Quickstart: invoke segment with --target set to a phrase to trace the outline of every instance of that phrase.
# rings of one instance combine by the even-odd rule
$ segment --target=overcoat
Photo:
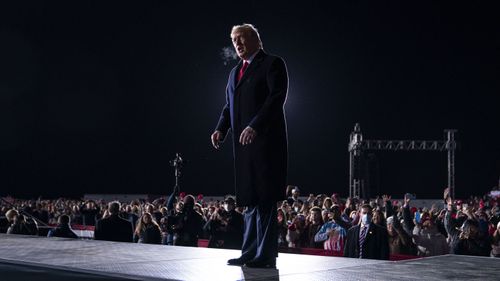
[[[226,89],[226,103],[221,113],[216,129],[226,136],[230,128],[232,133],[234,160],[236,202],[238,206],[254,206],[260,204],[274,203],[284,199],[287,174],[287,132],[284,109],[288,88],[288,78],[286,66],[284,60],[279,57],[267,54],[260,49],[238,82],[237,75],[242,65],[242,60],[234,67],[230,73]],[[248,125],[258,133],[252,143],[244,146],[239,143],[240,134]]]

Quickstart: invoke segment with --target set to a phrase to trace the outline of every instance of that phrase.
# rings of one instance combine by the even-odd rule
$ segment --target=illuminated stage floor
[[[202,248],[178,247],[100,241],[64,239],[0,234],[0,281],[18,280],[29,281],[46,280],[163,280],[271,280],[410,280],[499,280],[500,259],[450,255],[397,262],[288,254],[279,254],[277,269],[254,269],[226,265],[227,259],[239,256],[239,251]]]

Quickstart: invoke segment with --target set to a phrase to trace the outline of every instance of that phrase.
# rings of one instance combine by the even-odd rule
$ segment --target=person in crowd
[[[311,204],[307,201],[303,202],[302,201],[301,206],[299,212],[301,214],[305,216],[308,216],[310,214]]]
[[[136,226],[139,219],[138,208],[136,205],[126,205],[124,215],[123,213],[123,218],[129,221],[134,225]]]
[[[292,222],[288,227],[286,238],[288,245],[289,248],[299,248],[304,247],[307,243],[307,233],[305,227],[305,218],[303,215],[299,214],[297,215],[296,215]]]
[[[28,217],[28,218],[21,214],[15,209],[11,209],[6,212],[5,216],[9,223],[9,226],[7,230],[7,234],[13,234],[34,235],[38,235],[38,227],[35,221]]]
[[[70,222],[70,217],[67,215],[60,215],[58,219],[58,223],[57,227],[52,229],[48,231],[47,237],[54,237],[73,238],[78,238],[78,237],[75,232],[71,229]]]
[[[149,212],[145,212],[142,216],[138,221],[134,233],[134,242],[138,243],[153,244],[161,244],[162,240],[160,227]]]
[[[222,208],[216,208],[212,213],[203,228],[206,233],[207,233],[209,237],[209,241],[208,246],[210,248],[223,248],[225,243],[224,238],[224,223],[226,219],[226,211]]]
[[[388,217],[386,221],[387,227],[390,254],[417,255],[417,246],[413,242],[411,236],[407,232],[403,230],[399,220],[396,215]]]
[[[328,197],[329,198],[325,198],[323,202],[322,209],[325,210],[330,210],[333,204],[332,199]]]
[[[373,217],[372,219],[374,224],[378,224],[377,225],[385,228],[386,226],[386,218],[383,211],[379,209],[373,211]]]
[[[434,221],[432,218],[431,213],[427,212],[423,212],[420,219],[419,223],[416,223],[412,233],[412,237],[418,247],[418,256],[428,256],[443,255],[449,253],[449,247],[446,241],[446,237],[440,233],[436,226]]]
[[[446,213],[446,209],[441,209],[434,217],[434,223],[438,231],[443,237],[447,238],[447,234],[446,230],[444,226],[444,217]]]
[[[495,228],[499,221],[500,223],[500,209],[498,205],[500,202],[498,202],[493,205],[489,211],[489,221],[491,226],[491,232],[494,232]],[[500,201],[500,198],[497,200]]]
[[[285,192],[286,202],[291,205],[292,205],[295,200],[292,197],[292,190],[296,187],[293,185],[287,185]]]
[[[451,217],[455,212],[453,202],[448,192],[447,200],[447,211],[444,219],[445,223],[444,224],[450,238],[450,246],[452,254],[465,255],[485,256],[489,256],[491,252],[491,245],[488,240],[480,236],[479,224],[477,220],[469,217],[463,223],[460,228],[457,228],[457,221]]]
[[[404,225],[406,226],[405,232],[411,236],[418,250],[417,254],[420,256],[431,256],[449,254],[449,246],[444,235],[440,232],[435,224],[435,220],[432,219],[431,213],[427,212],[422,212],[418,222],[412,218],[410,207],[411,198],[407,193],[404,197],[403,212]]]
[[[173,243],[177,246],[186,246],[197,247],[199,238],[202,238],[203,232],[203,227],[205,223],[201,214],[200,214],[194,210],[195,202],[194,196],[190,195],[186,195],[183,200],[182,211],[178,214],[176,219],[176,223],[173,227],[174,233],[174,239]]]
[[[241,247],[243,236],[243,215],[236,211],[236,203],[234,197],[230,196],[227,196],[224,201],[223,208],[218,208],[218,210],[214,212],[209,220],[204,227],[209,234],[210,232],[209,247],[232,249],[241,249]]]
[[[292,206],[292,210],[297,213],[301,213],[302,209],[304,205],[302,200],[299,199],[299,200],[293,202]]]
[[[94,201],[90,200],[88,201],[87,201],[80,207],[80,211],[82,216],[83,225],[88,226],[95,226],[95,225],[100,213],[100,208],[98,207]]]
[[[277,217],[278,247],[281,248],[286,248],[288,247],[288,243],[286,239],[286,237],[288,230],[288,226],[286,213],[283,208],[278,208],[277,211]]]
[[[83,225],[83,219],[82,214],[81,214],[79,205],[78,205],[74,204],[76,205],[71,206],[71,211],[69,215],[70,217],[70,221],[74,224],[79,225]]]
[[[50,215],[45,205],[46,204],[40,203],[42,202],[38,202],[34,205],[35,207],[32,211],[32,215],[40,221],[46,224],[48,224]]]
[[[352,198],[348,197],[344,206],[345,206],[342,213],[342,217],[346,219],[344,220],[348,222],[352,225],[356,225],[359,221],[358,216],[358,211],[356,207],[358,202],[356,198]]]
[[[330,220],[332,216],[332,214],[331,210],[327,209],[321,209],[321,216],[323,221],[326,222]]]
[[[155,221],[155,222],[159,222],[161,220],[162,216],[161,212],[158,210],[154,204],[149,203],[147,204],[146,205],[145,212],[146,212],[150,213],[152,217]]]
[[[173,236],[170,244],[168,243],[169,241],[169,213],[167,208],[166,207],[162,207],[161,209],[162,217],[160,220],[159,224],[161,232],[162,240],[161,244],[166,245],[171,245],[173,244]]]
[[[314,207],[312,208],[311,208],[308,216],[307,217],[306,231],[307,235],[307,242],[306,247],[311,248],[323,248],[323,242],[316,242],[315,239],[316,234],[320,231],[321,227],[323,226],[324,222],[321,215],[321,209],[318,207]]]
[[[167,204],[168,216],[163,218],[163,225],[162,229],[164,229],[163,240],[162,244],[167,245],[174,245],[174,240],[177,236],[176,229],[180,223],[179,220],[183,211],[184,205],[183,201],[176,201],[175,196],[171,195],[169,199]]]
[[[94,240],[103,240],[121,242],[133,242],[133,227],[130,221],[124,219],[119,216],[120,209],[121,205],[118,201],[113,201],[108,204],[107,212],[109,213],[109,217],[104,218],[97,221],[95,228],[94,235]]]
[[[291,205],[299,200],[300,192],[300,191],[299,187],[291,185],[290,185],[286,187],[289,188],[291,188],[291,192],[290,190],[291,195],[287,200],[290,205]]]
[[[323,243],[323,249],[337,252],[341,252],[343,250],[345,242],[345,238],[347,233],[345,228],[339,224],[340,209],[339,211],[337,205],[332,213],[332,217],[324,223],[314,237],[314,242],[319,243]],[[334,212],[338,212],[338,215],[333,214]],[[344,226],[347,224],[343,224]]]
[[[389,247],[387,229],[372,223],[372,207],[367,204],[362,206],[360,211],[361,219],[359,224],[350,228],[348,231],[343,253],[345,257],[372,259],[378,259],[385,260],[389,259]]]
[[[341,211],[339,206],[337,205],[333,205],[331,209],[329,220],[331,220],[342,227],[347,231],[352,225],[347,221],[343,219]]]
[[[500,257],[500,222],[498,222],[496,226],[496,230],[494,232],[491,237],[491,248],[492,246],[491,255],[493,257]]]
[[[226,221],[224,221],[225,225],[225,229],[226,237],[224,244],[224,248],[233,249],[240,249],[243,241],[243,237],[244,221],[242,213],[238,212],[236,209],[236,202],[235,198],[231,196],[227,196],[225,200],[223,205],[224,209],[227,213]]]

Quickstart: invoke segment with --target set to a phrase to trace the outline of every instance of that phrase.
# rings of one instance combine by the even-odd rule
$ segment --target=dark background
[[[259,29],[266,51],[282,56],[286,60],[290,78],[289,95],[286,106],[289,135],[289,183],[301,186],[303,193],[348,193],[348,139],[355,123],[360,122],[365,139],[444,139],[443,128],[458,128],[456,193],[458,197],[485,193],[498,183],[500,166],[499,131],[499,19],[497,7],[484,1],[451,2],[365,1],[299,1],[242,2],[228,1],[179,2],[161,1],[110,2],[106,1],[7,1],[0,6],[0,195],[27,196],[80,196],[85,193],[170,193],[174,180],[169,161],[179,151],[189,161],[184,170],[182,190],[196,194],[221,195],[233,192],[232,151],[228,140],[220,153],[211,148],[209,139],[223,104],[227,76],[236,61],[225,64],[221,56],[222,47],[230,46],[229,32],[233,25],[249,21]],[[378,152],[377,156],[380,173],[380,192],[399,196],[410,191],[421,198],[439,198],[446,183],[446,154],[434,152]]]

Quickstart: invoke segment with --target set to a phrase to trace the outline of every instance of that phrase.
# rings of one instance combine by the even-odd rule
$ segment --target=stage
[[[277,269],[254,269],[226,265],[227,259],[239,256],[239,251],[202,248],[179,247],[86,240],[81,240],[0,234],[0,281],[19,280],[27,281],[48,280],[169,280],[279,280],[453,280],[499,280],[500,260],[492,258],[448,255],[435,257],[394,262],[388,261],[351,259],[347,258],[289,254],[280,253],[277,262]]]

